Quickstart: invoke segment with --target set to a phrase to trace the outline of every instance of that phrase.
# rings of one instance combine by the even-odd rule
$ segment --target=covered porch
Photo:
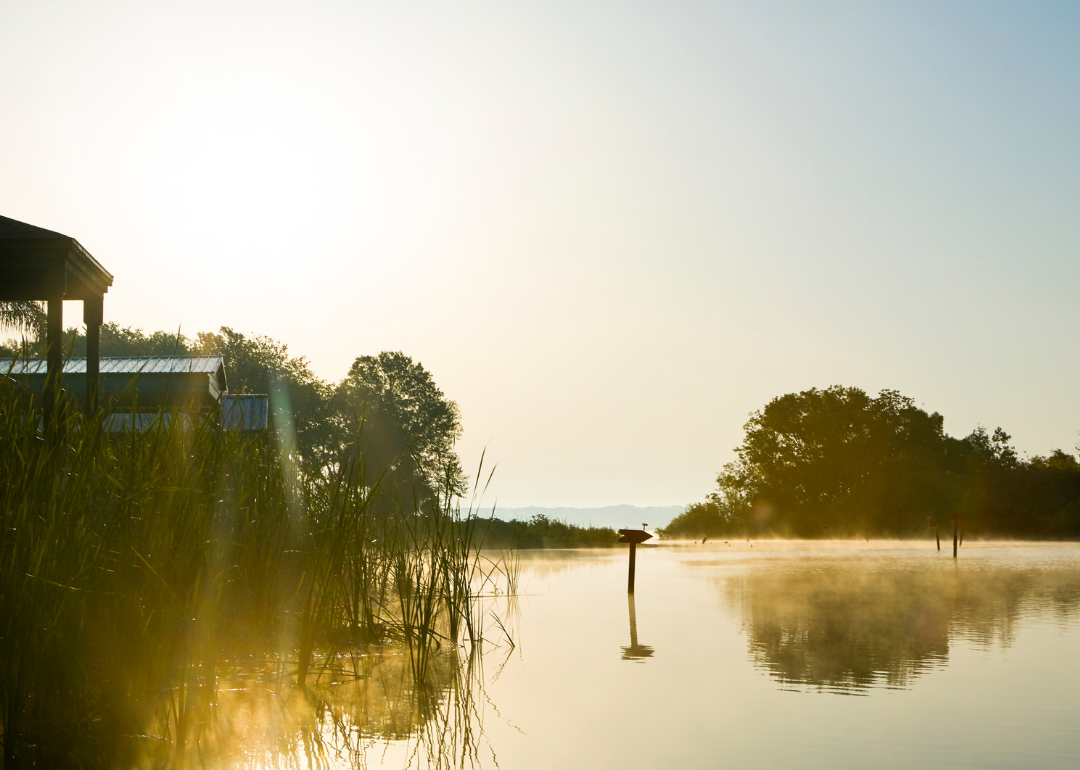
[[[78,300],[83,301],[83,321],[86,327],[87,351],[84,380],[87,407],[94,410],[99,402],[100,354],[100,329],[103,319],[103,299],[114,277],[73,237],[0,216],[0,301],[43,301],[47,303],[47,326],[45,338],[47,376],[44,385],[44,404],[47,415],[55,400],[61,383],[63,320],[63,301]]]

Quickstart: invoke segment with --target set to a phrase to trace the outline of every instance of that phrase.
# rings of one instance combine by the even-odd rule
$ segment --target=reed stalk
[[[402,642],[408,649],[411,676],[419,689],[438,669],[437,659],[446,651],[481,643],[481,595],[501,568],[482,560],[472,508],[464,516],[451,500],[423,500],[366,478],[362,455],[318,477],[302,477],[288,448],[263,436],[222,430],[214,415],[159,409],[145,430],[109,431],[105,412],[86,415],[59,402],[53,405],[54,422],[42,431],[39,403],[0,381],[0,725],[5,769],[34,766],[131,766],[151,756],[153,763],[180,766],[208,726],[207,710],[216,700],[221,665],[231,658],[274,660],[278,677],[301,690],[341,667],[334,664],[337,653],[373,643]]]

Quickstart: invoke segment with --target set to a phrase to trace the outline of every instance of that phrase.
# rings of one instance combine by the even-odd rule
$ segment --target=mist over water
[[[929,542],[722,541],[639,546],[636,595],[626,596],[626,550],[523,551],[517,555],[517,595],[486,595],[485,641],[473,655],[448,647],[436,655],[428,682],[416,684],[403,649],[378,645],[320,660],[318,681],[303,691],[291,686],[287,671],[274,680],[275,661],[237,660],[220,664],[211,699],[195,708],[200,755],[207,767],[653,768],[658,767],[1074,767],[1080,756],[1075,717],[1080,678],[1080,543],[966,543],[956,561]]]
[[[522,554],[519,647],[485,694],[514,729],[496,720],[485,723],[487,738],[503,767],[890,767],[933,766],[990,767],[1073,767],[1080,758],[1080,740],[1075,731],[1075,693],[1080,691],[1080,544],[965,543],[956,562],[929,542],[711,542],[638,547],[636,597],[625,598],[626,552],[536,552]]]
[[[1073,564],[1047,561],[1024,565],[1001,559],[1003,553],[980,553],[973,564],[936,559],[928,564],[925,557],[901,553],[890,555],[778,559],[719,582],[726,603],[738,616],[747,641],[750,661],[785,686],[864,695],[873,687],[910,688],[923,675],[948,665],[950,645],[963,641],[987,650],[1006,650],[1013,644],[1022,622],[1043,620],[1064,629],[1075,623],[1080,602],[1080,574]]]

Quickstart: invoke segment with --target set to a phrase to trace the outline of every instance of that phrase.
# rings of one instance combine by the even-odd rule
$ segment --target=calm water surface
[[[958,562],[924,544],[737,543],[639,548],[636,598],[625,596],[626,551],[567,551],[522,553],[517,600],[492,599],[506,613],[514,649],[494,623],[484,633],[492,642],[473,668],[473,687],[447,686],[423,715],[381,705],[393,688],[365,689],[364,713],[383,726],[373,731],[358,716],[342,730],[371,735],[362,751],[337,754],[322,747],[317,765],[381,767],[426,766],[427,746],[450,746],[431,764],[496,768],[825,767],[1076,768],[1080,761],[1080,544],[965,544]],[[266,766],[270,757],[247,753],[246,763]]]

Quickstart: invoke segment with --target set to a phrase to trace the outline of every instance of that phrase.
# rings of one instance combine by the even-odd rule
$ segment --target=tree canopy
[[[333,386],[313,375],[306,357],[290,357],[287,345],[262,335],[245,335],[228,327],[221,327],[218,333],[199,333],[189,349],[191,353],[205,355],[221,355],[225,358],[228,387],[231,393],[265,393],[270,395],[271,407],[276,419],[288,419],[294,432],[299,461],[308,472],[316,472],[339,458],[346,437],[341,428],[341,421],[335,412],[331,397]]]
[[[928,521],[944,525],[952,511],[962,512],[971,526],[992,534],[1063,535],[1080,531],[1080,466],[1072,456],[1058,450],[1048,457],[1021,461],[1001,428],[991,433],[980,427],[961,440],[946,435],[942,415],[919,409],[911,398],[885,389],[874,399],[858,388],[835,386],[779,396],[749,418],[736,460],[724,467],[717,478],[717,488],[705,501],[690,506],[664,530],[670,537],[745,533],[767,533],[800,537],[907,535],[926,530]]]
[[[459,410],[455,402],[448,400],[436,385],[431,374],[418,362],[401,352],[383,352],[375,356],[362,356],[355,359],[347,375],[335,389],[334,398],[336,408],[349,434],[358,436],[358,447],[364,454],[369,471],[374,467],[383,470],[393,482],[418,482],[428,492],[440,494],[462,494],[466,487],[466,479],[453,446],[462,432]]]
[[[46,313],[37,301],[0,301],[0,332],[8,330],[20,333],[29,338],[33,338],[41,335],[46,323]]]
[[[269,393],[275,420],[288,416],[295,438],[296,459],[307,473],[317,473],[343,461],[357,461],[356,452],[362,453],[367,477],[421,496],[464,494],[468,482],[453,446],[463,430],[457,403],[447,399],[423,365],[399,351],[357,357],[345,378],[336,385],[315,377],[306,358],[291,356],[286,345],[263,335],[246,335],[227,327],[190,338],[179,332],[145,331],[108,322],[101,326],[101,356],[223,355],[229,392]],[[70,327],[64,333],[64,353],[79,357],[86,355],[85,335]],[[0,345],[0,356],[41,355],[39,342],[29,341],[29,352],[13,344]]]

